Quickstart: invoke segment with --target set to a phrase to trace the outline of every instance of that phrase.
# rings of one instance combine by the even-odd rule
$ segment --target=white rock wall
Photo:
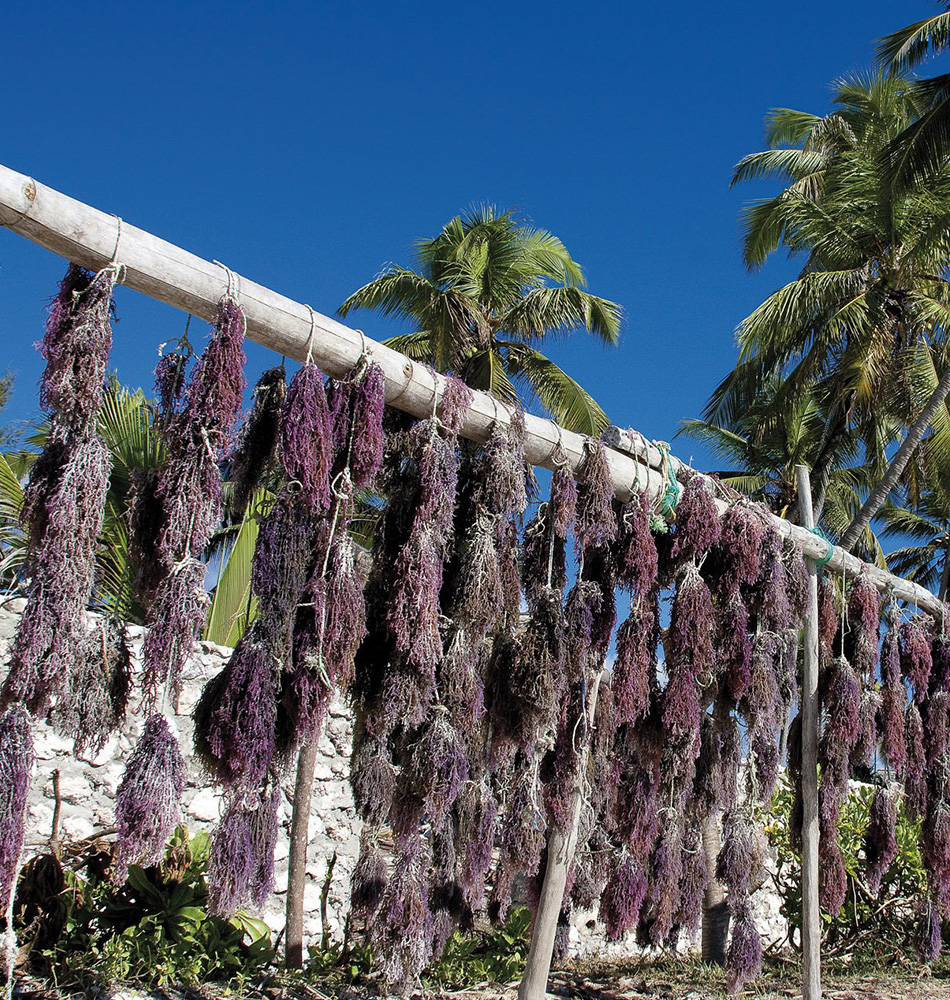
[[[110,833],[114,826],[114,800],[126,760],[143,727],[136,700],[132,702],[126,727],[96,757],[79,760],[72,756],[72,745],[43,723],[36,728],[37,765],[31,791],[27,839],[29,853],[43,849],[50,835],[54,804],[52,771],[60,771],[61,833],[64,839],[77,840]],[[306,895],[305,933],[308,939],[319,941],[322,931],[319,901],[330,857],[336,852],[337,859],[328,900],[328,933],[340,942],[348,906],[349,880],[359,849],[359,823],[355,816],[347,773],[352,724],[341,701],[333,703],[319,747],[311,818]],[[191,751],[193,728],[190,714],[206,680],[221,669],[231,651],[204,642],[186,669],[180,706],[175,720],[188,768],[188,780],[183,801],[183,822],[192,831],[212,828],[220,815],[221,801],[218,789],[208,786]],[[276,890],[262,915],[273,930],[283,929],[292,795],[294,774],[286,776],[279,816],[283,830],[276,849]],[[23,601],[13,601],[0,611],[0,664],[4,662]],[[137,663],[143,629],[131,626],[132,649]]]
[[[332,940],[341,941],[348,904],[350,876],[358,856],[360,823],[355,814],[348,777],[352,724],[345,706],[339,699],[333,703],[319,747],[311,819],[305,909],[305,934],[308,941],[319,941],[323,931],[320,913],[320,897],[331,855],[338,855],[328,899],[327,928]],[[141,731],[142,719],[133,700],[125,727],[95,758],[79,760],[72,756],[72,745],[43,724],[36,728],[37,767],[31,791],[27,844],[31,852],[43,849],[49,838],[53,813],[53,770],[60,771],[61,836],[74,841],[111,832],[114,825],[114,799],[126,760]],[[203,642],[185,671],[182,696],[176,721],[189,772],[183,803],[183,821],[191,831],[213,827],[220,814],[221,800],[218,790],[207,785],[191,752],[193,728],[190,714],[205,682],[222,668],[231,650]],[[283,835],[279,838],[276,853],[276,891],[261,915],[276,932],[283,928],[292,797],[294,774],[285,777],[280,814]],[[608,943],[594,913],[577,913],[571,936],[571,952],[576,955],[628,955],[638,951],[632,939],[619,943]],[[780,899],[775,893],[762,888],[754,897],[755,917],[767,943],[784,939],[787,927],[779,912]],[[13,601],[0,611],[0,664],[4,662],[23,601]],[[133,654],[137,666],[143,628],[130,626]]]

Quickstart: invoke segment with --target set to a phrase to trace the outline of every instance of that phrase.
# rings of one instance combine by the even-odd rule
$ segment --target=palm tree
[[[707,419],[727,426],[752,406],[762,386],[778,376],[782,382],[775,399],[780,413],[788,402],[812,395],[826,418],[812,471],[818,513],[824,507],[832,462],[843,441],[852,434],[864,445],[864,460],[878,484],[842,535],[841,545],[852,547],[902,476],[926,432],[942,433],[950,370],[938,381],[930,398],[920,405],[910,375],[922,352],[941,370],[950,320],[950,286],[946,277],[950,244],[950,171],[945,166],[930,182],[895,191],[890,183],[882,151],[921,113],[920,95],[901,78],[880,76],[839,81],[834,99],[839,108],[825,117],[781,108],[767,117],[769,149],[746,157],[736,167],[733,183],[756,178],[778,178],[786,184],[777,196],[751,203],[745,211],[744,256],[749,268],[761,266],[780,246],[806,259],[799,277],[774,293],[738,326],[739,360],[736,369],[719,385],[706,409]],[[895,422],[907,428],[901,447],[887,463]],[[767,430],[765,424],[753,433],[753,442]]]
[[[452,219],[435,238],[417,241],[415,254],[417,270],[392,265],[345,300],[338,311],[343,317],[356,308],[370,308],[414,324],[416,331],[389,339],[386,343],[417,361],[428,363],[443,372],[453,372],[474,388],[484,390],[507,402],[517,402],[519,383],[558,422],[579,433],[599,434],[609,423],[602,409],[580,385],[533,345],[552,336],[583,330],[612,345],[618,341],[621,317],[620,305],[584,291],[584,273],[557,237],[518,221],[511,212],[484,207]]]
[[[130,556],[127,513],[129,492],[134,474],[157,468],[164,456],[163,445],[154,425],[152,407],[141,390],[130,391],[110,377],[98,419],[98,429],[110,452],[112,464],[104,518],[97,554],[97,571],[92,603],[94,609],[128,622],[144,624],[146,611],[136,601],[133,584],[135,569]],[[46,439],[49,427],[43,423],[26,439],[30,448],[0,454],[0,573],[5,589],[16,592],[21,588],[20,573],[26,554],[24,533],[19,520],[23,499],[23,482]]]
[[[950,153],[950,74],[942,74],[916,82],[922,104],[921,115],[896,137],[886,151],[892,180],[899,186],[928,178],[940,172]],[[950,2],[944,1],[944,12],[909,25],[883,38],[878,45],[878,59],[892,73],[905,73],[917,67],[929,56],[950,50]]]
[[[945,484],[934,478],[915,504],[905,501],[902,505],[891,501],[881,510],[881,518],[885,525],[881,536],[899,539],[908,543],[889,553],[887,559],[890,571],[913,581],[937,594],[941,601],[946,600],[950,589],[950,492]]]
[[[0,414],[5,409],[13,392],[14,376],[9,372],[0,377]],[[0,448],[8,448],[15,443],[19,437],[19,431],[17,427],[8,424],[0,425]]]
[[[683,420],[679,433],[705,443],[726,466],[713,472],[724,484],[766,505],[776,515],[793,519],[797,516],[798,500],[795,467],[800,464],[813,466],[823,442],[823,434],[827,419],[811,393],[791,399],[781,397],[782,382],[774,376],[761,389],[752,406],[727,424],[706,419]],[[870,471],[866,465],[857,464],[859,448],[853,436],[842,439],[832,459],[820,525],[827,533],[838,534],[849,524],[860,505],[860,498],[869,481]],[[862,557],[884,567],[881,546],[868,525],[857,548]]]

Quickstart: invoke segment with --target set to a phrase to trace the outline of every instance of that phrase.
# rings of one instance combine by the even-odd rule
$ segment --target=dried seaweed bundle
[[[369,919],[377,909],[384,895],[389,879],[389,867],[375,840],[364,832],[361,841],[360,853],[351,878],[351,913],[364,920]]]
[[[252,405],[239,430],[235,444],[229,456],[229,480],[232,485],[231,510],[239,518],[245,514],[254,490],[267,470],[274,466],[279,438],[281,412],[287,395],[286,373],[283,365],[265,370],[254,387]]]
[[[158,705],[162,699],[162,687],[166,684],[172,703],[177,702],[182,670],[192,655],[195,641],[199,638],[205,623],[210,599],[204,586],[205,566],[199,559],[189,556],[177,563],[158,588],[147,618],[148,628],[143,641],[142,654],[145,667],[146,703]]]
[[[278,832],[279,787],[274,786],[251,792],[243,792],[229,800],[224,814],[215,831],[211,849],[208,872],[209,910],[212,914],[229,918],[239,909],[250,904],[261,908],[272,890],[274,879],[274,848]]]
[[[322,374],[315,364],[307,363],[298,370],[288,387],[281,420],[279,451],[280,463],[287,478],[292,482],[298,484],[301,496],[314,512],[323,512],[328,508],[331,500],[330,471],[333,454],[333,432]]]
[[[566,539],[574,528],[577,506],[577,485],[569,469],[564,464],[557,466],[552,476],[549,500],[541,505],[535,518],[525,526],[521,577],[529,604],[541,590],[552,587],[562,592],[567,582],[566,553]]]
[[[613,508],[614,490],[605,446],[599,441],[586,441],[587,455],[578,475],[578,496],[574,529],[575,545],[578,555],[613,542],[617,536],[617,521]]]
[[[477,913],[483,907],[486,878],[492,862],[498,816],[498,803],[485,781],[466,783],[456,802],[457,828],[455,842],[459,857],[458,866],[458,879],[464,905],[469,914]]]
[[[617,709],[619,722],[635,724],[647,715],[650,709],[651,698],[658,687],[657,676],[657,659],[658,609],[656,597],[643,596],[635,599],[628,617],[618,630],[616,638],[616,657],[613,668],[612,688]]]
[[[0,699],[2,706],[21,701],[35,714],[46,712],[54,695],[68,689],[71,665],[86,630],[86,611],[94,579],[97,541],[102,524],[111,464],[110,453],[97,435],[82,438],[71,436],[64,439],[56,473],[31,495],[31,486],[27,487],[26,501],[32,503],[31,524],[43,524],[30,552],[27,567],[30,579],[26,609],[21,617],[10,653],[10,666]]]
[[[905,808],[912,819],[922,818],[927,815],[928,793],[926,777],[927,766],[922,719],[918,707],[913,704],[907,709],[905,727],[906,758],[904,772]]]
[[[452,530],[458,471],[455,430],[434,418],[418,424],[413,433],[419,488],[415,510],[408,538],[396,556],[392,571],[391,594],[384,611],[397,653],[402,654],[410,668],[432,683],[443,651],[439,628],[440,595],[443,579],[443,567]]]
[[[905,717],[906,693],[901,676],[900,655],[897,630],[891,622],[882,642],[880,658],[881,666],[881,703],[879,723],[881,738],[881,747],[887,761],[893,769],[898,779],[902,776],[907,756],[907,746],[905,736]]]
[[[677,906],[674,916],[674,923],[681,931],[685,931],[689,937],[694,937],[699,929],[702,916],[703,902],[709,879],[709,873],[706,856],[702,847],[699,829],[696,825],[688,825],[684,831],[682,849],[682,875]]]
[[[671,553],[671,558],[676,565],[681,565],[704,556],[720,539],[722,526],[707,479],[699,475],[693,475],[687,483],[676,506],[676,524]]]
[[[120,884],[126,877],[129,863],[150,864],[160,860],[166,841],[179,819],[181,795],[185,785],[185,766],[178,743],[167,722],[160,714],[154,714],[147,720],[141,737],[129,759],[116,795],[116,815],[118,831],[115,853],[115,877]]]
[[[755,609],[758,625],[762,630],[778,633],[797,625],[789,593],[789,576],[784,559],[784,543],[778,531],[770,527],[765,532],[759,554],[759,573],[747,601],[749,607]]]
[[[610,877],[600,899],[599,916],[604,923],[608,940],[617,941],[636,928],[640,919],[641,911],[647,890],[647,882],[643,872],[638,863],[630,856],[622,856],[613,866]]]
[[[854,581],[849,594],[847,616],[849,628],[846,640],[845,653],[860,678],[873,683],[878,662],[879,649],[881,601],[877,590],[866,576],[863,575]]]
[[[429,816],[435,820],[451,808],[468,777],[468,762],[462,738],[449,721],[447,712],[438,705],[430,720],[424,725],[421,736],[409,749],[405,766],[405,772],[415,795],[424,802]]]
[[[34,752],[31,719],[22,706],[8,708],[0,718],[0,904],[5,915],[14,890],[24,837],[28,795],[31,783],[34,763]]]
[[[170,416],[164,431],[167,458],[159,473],[151,502],[159,505],[163,521],[154,547],[163,571],[147,616],[150,633],[143,648],[146,703],[152,711],[160,705],[166,691],[177,701],[181,672],[204,623],[203,576],[199,561],[222,513],[222,492],[219,466],[230,443],[231,432],[240,412],[245,360],[243,342],[246,326],[240,306],[229,297],[222,300],[208,344],[194,366],[181,410]]]
[[[725,602],[721,601],[717,607],[718,646],[717,651],[720,668],[727,688],[733,700],[737,703],[743,699],[751,681],[752,653],[752,644],[749,634],[749,612],[741,594],[736,591]]]
[[[682,861],[682,829],[679,818],[668,813],[661,822],[659,835],[650,858],[648,881],[647,904],[643,921],[646,940],[655,947],[665,944],[671,939],[683,876]]]
[[[898,846],[896,839],[897,813],[897,798],[887,789],[876,789],[871,807],[868,827],[865,834],[864,848],[868,887],[874,893],[878,892],[883,877],[887,872],[897,855]]]
[[[112,297],[116,271],[109,267],[94,275],[71,263],[51,307],[40,349],[46,365],[40,384],[40,406],[53,416],[54,427],[74,437],[87,437],[94,432],[104,390],[106,370],[112,343],[111,319]]]
[[[124,722],[132,682],[131,671],[131,655],[126,627],[117,621],[102,619],[88,630],[76,652],[69,692],[57,702],[50,715],[50,722],[61,735],[74,740],[74,753],[78,756],[88,752],[98,754]]]
[[[928,692],[932,665],[932,621],[928,616],[920,615],[903,622],[899,629],[899,638],[901,665],[903,675],[911,685],[915,702],[919,704],[925,699]]]
[[[623,508],[620,519],[620,533],[617,578],[618,585],[629,591],[633,600],[647,598],[656,584],[658,571],[658,553],[651,529],[652,504],[647,493],[641,490],[635,492],[633,497]]]
[[[429,905],[429,887],[427,877],[431,862],[423,841],[416,839],[398,853],[381,900],[371,919],[369,926],[369,941],[380,966],[380,970],[387,984],[404,987],[412,984],[432,956],[432,916]]]
[[[690,564],[680,579],[677,588],[665,647],[669,680],[663,696],[663,725],[670,738],[682,752],[679,757],[682,767],[690,766],[698,748],[701,713],[698,688],[707,686],[715,674],[715,615],[710,591],[694,564]]]
[[[741,587],[747,587],[755,583],[759,573],[759,555],[765,530],[764,522],[747,503],[735,503],[729,507],[722,518],[720,535],[715,552],[715,558],[719,568],[716,583],[717,592],[725,598],[735,595]]]
[[[565,622],[560,593],[552,588],[538,594],[524,631],[516,642],[496,646],[499,652],[507,648],[512,655],[494,657],[491,679],[492,697],[491,711],[496,739],[504,737],[522,749],[533,749],[537,738],[553,729],[556,723],[560,697],[563,692],[563,677],[566,660]]]
[[[264,779],[276,753],[277,685],[280,664],[275,661],[272,641],[260,623],[256,621],[241,639],[223,670],[206,685],[195,711],[195,746],[206,767],[224,787],[247,791],[258,787]]]
[[[730,992],[737,994],[760,973],[762,964],[762,946],[760,937],[749,909],[748,906],[735,916],[726,959],[727,981]]]

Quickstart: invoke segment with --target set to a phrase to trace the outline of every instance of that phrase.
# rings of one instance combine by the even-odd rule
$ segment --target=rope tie
[[[806,529],[826,543],[828,547],[827,551],[824,557],[820,559],[810,557],[815,564],[816,569],[820,569],[827,565],[834,556],[835,547],[820,528],[815,527]]]
[[[306,345],[306,363],[308,366],[312,364],[312,352],[315,334],[315,312],[309,303],[305,304],[310,316],[310,328],[308,338]]]
[[[89,287],[102,276],[110,274],[113,286],[120,284],[123,280],[126,268],[118,259],[118,253],[122,230],[122,218],[114,216],[117,222],[117,230],[113,253],[109,262],[94,274]],[[88,288],[80,292],[73,293],[77,300]]]
[[[222,268],[226,272],[227,278],[227,287],[225,292],[221,299],[223,301],[229,300],[237,305],[236,293],[237,283],[237,278],[233,271],[228,266],[217,260],[212,260],[213,264]]]
[[[555,469],[560,468],[568,464],[568,460],[563,448],[563,432],[561,426],[551,421],[552,424],[557,432],[557,438],[550,452],[544,462],[554,465]]]

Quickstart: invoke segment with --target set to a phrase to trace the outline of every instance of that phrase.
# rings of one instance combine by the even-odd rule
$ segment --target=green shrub
[[[108,877],[109,854],[94,846],[83,850],[62,866],[49,854],[36,859],[26,866],[18,888],[17,911],[21,944],[29,948],[31,967],[65,988],[127,982],[158,986],[241,979],[274,961],[270,930],[262,921],[240,913],[230,920],[208,915],[206,875],[210,837],[202,832],[189,839],[187,831],[179,828],[170,841],[162,865],[146,868],[131,866],[126,884],[116,887]]]
[[[531,913],[527,907],[513,909],[504,927],[480,931],[470,934],[454,933],[443,956],[431,966],[426,976],[427,980],[441,987],[462,988],[483,982],[506,983],[522,977],[530,940]]]
[[[824,913],[824,957],[851,954],[879,960],[915,954],[916,906],[926,890],[926,877],[918,845],[919,823],[911,822],[900,805],[896,835],[898,853],[877,894],[872,894],[865,883],[863,845],[874,791],[871,786],[859,786],[851,791],[842,807],[839,823],[839,843],[843,852],[848,879],[848,889],[845,904],[836,918]],[[792,790],[784,781],[775,794],[770,812],[764,818],[765,829],[770,843],[776,851],[776,886],[782,898],[782,913],[788,919],[792,944],[800,947],[801,911],[800,857],[791,847],[789,836]]]

